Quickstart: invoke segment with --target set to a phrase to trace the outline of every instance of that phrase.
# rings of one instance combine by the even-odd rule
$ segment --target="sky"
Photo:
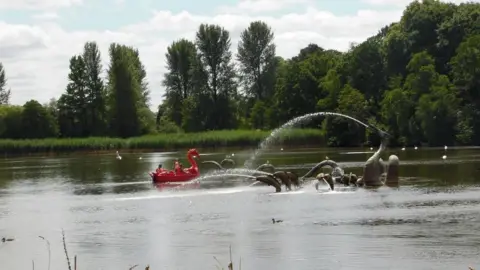
[[[44,104],[52,98],[57,98],[64,92],[68,82],[69,60],[73,55],[81,53],[84,43],[88,41],[96,41],[100,48],[104,71],[108,66],[108,47],[110,43],[115,42],[137,47],[142,61],[146,68],[151,94],[151,109],[155,109],[162,100],[164,91],[161,82],[166,71],[165,64],[165,52],[171,42],[181,38],[193,39],[196,31],[201,23],[219,24],[229,30],[232,38],[232,52],[236,53],[237,42],[241,31],[245,29],[251,21],[262,20],[269,24],[274,32],[278,55],[288,58],[298,54],[299,50],[312,42],[326,49],[347,50],[352,42],[361,42],[368,37],[377,33],[381,27],[400,19],[404,9],[411,0],[209,0],[195,1],[177,0],[173,1],[153,0],[0,0],[0,60],[3,64],[8,78],[7,87],[11,89],[11,104],[21,105],[33,98]],[[465,2],[461,0],[449,0],[456,3]]]

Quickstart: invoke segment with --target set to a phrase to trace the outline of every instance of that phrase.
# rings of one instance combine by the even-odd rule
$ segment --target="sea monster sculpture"
[[[367,160],[364,166],[363,174],[362,178],[358,179],[357,185],[366,187],[367,188],[373,188],[380,187],[384,185],[389,186],[398,186],[398,176],[399,160],[398,156],[394,155],[390,155],[386,165],[380,157],[385,151],[387,143],[390,136],[389,134],[373,126],[371,126],[379,135],[381,139],[381,143],[378,150]]]
[[[282,184],[285,185],[285,186],[287,190],[291,190],[292,189],[291,185],[292,185],[289,175],[286,172],[282,171],[278,171],[272,174],[272,175],[281,181]]]
[[[277,193],[282,191],[281,188],[281,183],[277,181],[276,177],[275,177],[272,175],[259,175],[261,176],[256,176],[256,181],[262,182],[263,183],[269,186],[271,186],[275,187]]]
[[[287,171],[276,171],[275,173],[256,176],[257,180],[258,181],[262,182],[268,185],[271,185],[276,187],[277,192],[281,192],[281,185],[285,185],[286,190],[290,191],[291,189],[292,191],[292,184],[297,188],[301,187],[298,177],[295,173]],[[278,183],[280,190],[273,184]],[[275,181],[275,183],[267,182],[267,180],[270,181]]]
[[[320,169],[324,167],[328,166],[332,168],[332,178],[338,183],[343,183],[342,178],[344,174],[344,172],[335,161],[328,159],[327,159],[318,163],[303,176],[302,175],[301,179],[307,178],[312,176]]]
[[[267,159],[267,162],[266,163],[259,166],[256,170],[258,171],[262,171],[266,172],[271,173],[275,172],[275,168]]]
[[[315,183],[315,187],[318,191],[319,184],[322,180],[323,181],[328,184],[331,190],[334,190],[334,182],[332,176],[329,174],[320,173],[315,177],[318,181]]]
[[[269,174],[264,174],[254,173],[253,175],[257,181],[266,184],[266,185],[275,187],[276,192],[281,192],[281,186],[284,184],[287,190],[292,190],[292,183],[297,189],[301,185],[298,177],[295,173],[287,171],[279,171],[275,172],[275,166],[268,161],[260,166],[255,170],[264,172]],[[219,163],[212,160],[202,162],[202,164],[211,164],[215,165],[218,169],[223,170],[227,170],[226,165],[230,163],[231,167],[235,166],[235,162],[227,156],[228,157],[224,159]]]
[[[283,185],[285,185],[288,190],[291,190],[291,186],[292,184],[297,188],[301,186],[298,175],[297,176],[294,172],[286,171],[275,171],[275,166],[272,164],[267,160],[267,162],[259,166],[256,170],[259,171],[267,172],[273,174],[276,178],[280,180]]]
[[[293,172],[287,171],[286,173],[289,177],[292,184],[297,188],[299,188],[301,185],[299,178],[297,174]]]
[[[377,131],[381,138],[381,144],[379,148],[365,163],[364,168],[363,177],[358,178],[357,175],[351,173],[347,174],[344,173],[335,161],[327,159],[314,166],[311,170],[301,177],[302,180],[313,175],[319,169],[323,167],[328,166],[332,168],[332,175],[320,173],[315,177],[318,181],[315,185],[317,189],[320,182],[325,181],[333,191],[334,187],[333,183],[340,183],[346,186],[356,186],[369,188],[373,188],[383,186],[394,187],[398,187],[399,179],[399,171],[398,173],[400,162],[398,156],[394,155],[390,155],[387,164],[380,157],[385,151],[389,135],[389,134],[372,126],[373,129]]]
[[[270,174],[264,174],[260,175],[256,174],[258,175],[254,175],[256,181],[263,183],[269,186],[273,186],[275,188],[276,192],[281,192],[281,184],[274,175]],[[228,156],[219,163],[213,160],[205,161],[201,163],[204,164],[212,164],[216,166],[219,170],[227,170],[226,166],[228,163],[231,167],[235,167],[235,162]]]

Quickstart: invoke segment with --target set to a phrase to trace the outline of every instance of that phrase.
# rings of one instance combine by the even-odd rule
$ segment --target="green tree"
[[[110,65],[108,71],[108,84],[107,93],[109,105],[110,129],[113,136],[126,137],[137,136],[141,134],[141,125],[139,117],[139,102],[142,98],[141,91],[141,84],[139,78],[138,66],[137,66],[135,53],[133,48],[113,43],[109,47],[110,61]]]
[[[313,112],[318,108],[318,101],[327,97],[329,93],[323,80],[330,70],[336,68],[338,62],[341,56],[340,53],[333,51],[325,51],[310,44],[307,48],[303,49],[299,55],[291,60],[286,61],[279,69],[277,76],[275,99],[275,110],[281,115],[278,115],[280,122],[284,122],[294,117]],[[336,108],[324,108],[326,110],[332,110]]]
[[[137,80],[139,81],[140,87],[140,97],[137,102],[138,102],[140,107],[142,107],[146,108],[149,106],[150,98],[149,84],[146,78],[147,77],[147,73],[145,67],[141,61],[138,49],[137,49],[130,47],[128,48],[131,52],[135,69],[137,73]]]
[[[30,100],[23,105],[23,110],[21,119],[21,123],[23,138],[36,139],[46,138],[51,137],[56,137],[58,134],[58,129],[54,117],[50,114],[48,110],[38,102],[34,100]]]
[[[452,66],[447,64],[456,53],[456,51],[459,46],[467,37],[480,34],[480,28],[477,26],[480,25],[480,3],[468,2],[470,3],[463,3],[456,7],[452,16],[445,17],[439,26],[437,31],[438,33],[438,41],[437,45],[439,52],[438,58],[441,65],[441,71],[449,72],[451,67]]]
[[[9,88],[7,91],[6,86],[7,81],[6,74],[3,64],[0,61],[0,105],[4,105],[9,103],[11,92],[11,91]]]
[[[236,94],[236,87],[234,66],[231,61],[232,55],[230,50],[231,42],[229,32],[220,26],[216,25],[201,24],[197,33],[195,42],[198,49],[200,63],[206,76],[205,93],[210,96],[213,102],[213,107],[211,105],[206,129],[219,129],[232,128],[234,123],[233,107],[230,97]]]
[[[101,54],[97,45],[95,42],[87,42],[84,46],[82,57],[85,65],[85,85],[86,103],[88,118],[88,135],[92,135],[96,136],[105,134],[106,130],[106,110],[105,91],[103,79],[101,77],[102,68],[101,59]]]
[[[480,35],[473,35],[460,44],[457,49],[456,54],[452,59],[450,64],[451,68],[451,76],[454,84],[459,94],[462,110],[459,116],[457,140],[462,144],[480,144],[480,96],[479,92],[480,86]]]
[[[437,33],[441,24],[449,17],[453,16],[456,6],[450,3],[443,3],[437,0],[425,0],[421,2],[415,1],[408,5],[403,14],[400,23],[405,32],[407,33],[409,42],[409,49],[412,54],[427,50],[426,51],[431,55],[439,55],[438,47],[436,46],[438,38]]]
[[[480,35],[475,35],[468,38],[458,46],[455,57],[451,60],[453,82],[461,92],[461,97],[464,99],[465,103],[474,103],[480,106],[480,95],[479,91],[480,87]]]
[[[381,114],[383,122],[388,126],[388,130],[393,137],[393,143],[401,145],[417,143],[408,140],[410,133],[410,119],[415,109],[415,101],[411,99],[407,92],[402,89],[400,84],[399,86],[385,92],[384,97],[381,103]]]
[[[88,126],[88,111],[86,77],[86,69],[84,59],[80,56],[73,56],[70,60],[70,72],[68,75],[69,82],[66,89],[66,93],[61,96],[58,101],[59,115],[59,121],[60,133],[65,137],[76,137],[87,136],[89,135]]]
[[[333,146],[351,146],[358,145],[364,142],[365,138],[365,131],[364,127],[346,119],[335,117],[328,117],[324,123],[324,127],[326,131],[327,142]],[[368,104],[363,94],[358,90],[347,84],[343,88],[338,95],[338,106],[335,110],[340,113],[347,114],[358,119],[366,119],[368,111]]]
[[[166,89],[165,95],[166,99],[165,104],[171,109],[168,117],[178,125],[182,125],[182,111],[183,101],[189,97],[195,90],[196,77],[195,73],[198,65],[197,60],[197,51],[194,43],[185,39],[181,39],[173,42],[167,49],[166,57],[167,67],[167,73],[165,73],[163,83]]]
[[[265,23],[261,21],[254,21],[241,33],[238,48],[237,59],[239,63],[240,77],[244,86],[246,94],[260,100],[272,97],[274,84],[275,62],[275,45],[273,42],[274,34],[269,26]]]
[[[22,125],[21,126],[23,108],[22,106],[12,105],[0,105],[0,138],[9,139],[19,139],[23,138]]]
[[[345,56],[343,72],[346,72],[347,82],[354,88],[359,90],[365,97],[369,103],[371,109],[370,113],[374,114],[379,111],[381,100],[387,84],[387,75],[385,72],[385,62],[381,50],[382,40],[376,36],[368,39],[364,42],[352,48]]]
[[[408,35],[404,31],[399,23],[394,23],[389,29],[381,45],[381,50],[385,63],[385,67],[387,74],[395,76],[399,75],[404,77],[406,73],[406,67],[408,63],[410,55]]]
[[[447,76],[443,75],[436,75],[438,76],[432,85],[431,84],[430,92],[421,96],[416,111],[416,116],[419,120],[425,139],[429,142],[430,145],[438,146],[443,145],[450,145],[454,143],[456,135],[455,126],[456,128],[458,105],[458,100]]]

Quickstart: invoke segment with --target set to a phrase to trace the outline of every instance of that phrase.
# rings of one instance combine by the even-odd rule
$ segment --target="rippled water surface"
[[[32,259],[36,269],[48,269],[48,250],[44,241],[37,236],[43,236],[51,242],[51,269],[68,269],[63,249],[61,230],[65,230],[69,256],[78,256],[78,269],[127,269],[135,264],[144,265],[150,264],[152,270],[163,269],[217,269],[215,257],[226,267],[231,244],[236,267],[241,262],[242,269],[468,269],[468,266],[480,267],[480,194],[478,175],[480,171],[480,149],[448,149],[446,161],[441,160],[444,149],[393,150],[401,159],[401,190],[382,189],[375,191],[355,190],[341,187],[330,193],[325,185],[319,193],[311,184],[298,191],[274,194],[272,187],[259,186],[249,187],[252,182],[219,178],[203,181],[199,189],[159,190],[151,186],[147,173],[161,163],[169,167],[175,157],[183,158],[186,153],[162,153],[122,154],[123,160],[116,160],[114,155],[73,155],[58,157],[13,158],[0,160],[0,237],[14,237],[16,241],[0,243],[1,269],[32,269]],[[280,169],[293,171],[301,175],[326,156],[340,163],[345,171],[360,174],[363,162],[371,155],[371,151],[363,149],[286,149],[282,151],[271,151],[257,157],[257,164],[269,161]],[[253,151],[229,150],[218,152],[201,152],[203,160],[221,160],[226,154],[235,153],[234,159],[241,165]],[[202,174],[213,169],[210,165],[201,165]],[[284,219],[284,223],[272,224],[271,218]]]

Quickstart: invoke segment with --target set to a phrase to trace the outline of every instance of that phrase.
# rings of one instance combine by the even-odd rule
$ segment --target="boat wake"
[[[125,186],[134,185],[141,185],[150,184],[153,182],[151,181],[136,181],[132,182],[112,182],[104,183],[86,184],[85,184],[81,186],[88,187],[95,187],[99,186],[104,187]]]
[[[252,192],[255,190],[247,187],[237,188],[209,190],[182,192],[168,193],[152,195],[138,196],[126,197],[109,199],[108,201],[125,201],[140,200],[163,199],[175,198],[194,197],[200,196],[217,195],[222,195],[238,193],[243,192]]]
[[[351,190],[320,190],[316,193],[319,193],[323,195],[338,195],[347,194],[351,194],[355,193],[355,190],[349,189]]]
[[[271,193],[267,195],[276,195],[274,196],[281,195],[295,195],[307,193],[307,191],[303,190],[298,190],[294,191],[287,191],[275,193]]]

